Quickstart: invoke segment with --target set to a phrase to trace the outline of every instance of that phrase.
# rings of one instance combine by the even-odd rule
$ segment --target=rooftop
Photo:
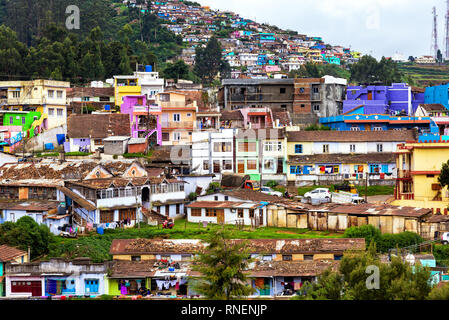
[[[0,245],[0,261],[2,262],[6,262],[11,261],[18,257],[23,256],[27,254],[26,252],[16,248],[8,246],[9,245]]]

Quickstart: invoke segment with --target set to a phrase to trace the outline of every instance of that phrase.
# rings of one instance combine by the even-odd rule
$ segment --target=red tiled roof
[[[0,245],[0,261],[5,262],[11,261],[16,258],[28,254],[24,251],[20,250],[16,248],[5,245]]]

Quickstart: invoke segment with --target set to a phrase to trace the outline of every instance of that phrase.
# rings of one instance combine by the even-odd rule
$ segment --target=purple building
[[[141,95],[137,96],[124,96],[120,111],[123,114],[129,114],[130,120],[132,138],[144,138],[149,140],[149,144],[153,144],[162,145],[162,135],[161,118],[162,112],[160,106],[156,105],[151,105],[147,100],[145,95]]]
[[[423,89],[412,87],[404,83],[393,83],[392,86],[348,86],[347,91],[347,97],[343,104],[343,114],[351,113],[355,109],[362,110],[364,114],[368,115],[371,114],[408,115],[412,116],[418,107],[419,104],[423,104],[425,100],[425,94]]]

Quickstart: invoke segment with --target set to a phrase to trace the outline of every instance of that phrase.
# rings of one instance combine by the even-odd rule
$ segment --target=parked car
[[[265,194],[281,197],[283,196],[281,192],[277,191],[274,190],[269,187],[265,186],[264,186],[260,188],[260,191]]]
[[[312,200],[320,200],[330,202],[331,198],[331,194],[328,188],[317,188],[312,191],[305,193],[304,198],[306,198],[309,202]]]

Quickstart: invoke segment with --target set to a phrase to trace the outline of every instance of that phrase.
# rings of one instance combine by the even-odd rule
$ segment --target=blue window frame
[[[290,173],[292,174],[296,174],[296,169],[297,171],[296,166],[290,166]]]
[[[85,282],[86,293],[98,293],[99,291],[99,280],[97,279],[86,279]]]
[[[301,144],[296,144],[295,147],[295,153],[298,154],[299,154],[303,153],[303,145]]]

